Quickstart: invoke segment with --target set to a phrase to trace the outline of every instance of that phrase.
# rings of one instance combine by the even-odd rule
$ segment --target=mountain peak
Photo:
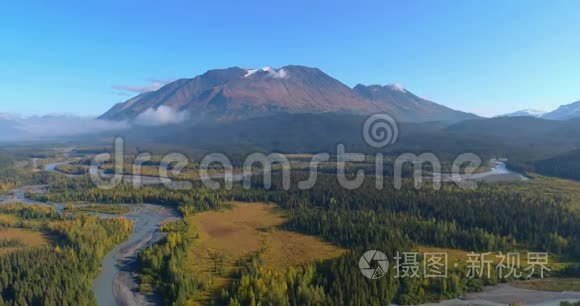
[[[287,71],[283,68],[277,69],[268,66],[258,69],[247,69],[244,78],[247,78],[257,74],[259,75],[262,74],[268,77],[274,78],[277,79],[283,79],[288,77],[289,76]]]
[[[545,115],[547,112],[539,110],[533,109],[523,109],[525,110],[521,110],[514,112],[498,116],[496,117],[532,117],[539,118]]]
[[[205,73],[201,75],[196,77],[197,78],[201,77],[204,78],[218,79],[226,81],[232,78],[240,77],[244,75],[246,71],[246,70],[236,66],[237,67],[232,67],[221,69],[214,69],[206,71]]]
[[[376,85],[378,84],[371,85],[357,84],[353,89],[353,90],[366,97],[372,100],[377,100],[384,99],[387,97],[406,95],[413,96],[420,100],[420,98],[415,96],[410,92],[404,88],[401,84],[393,83],[394,84],[380,85]]]
[[[570,104],[560,106],[559,108],[542,116],[542,118],[554,120],[566,120],[574,118],[580,117],[580,101],[577,101]]]
[[[362,84],[358,83],[353,89],[359,91],[367,91],[374,92],[385,91],[407,93],[409,92],[404,88],[404,86],[398,83],[394,83],[385,85],[377,85],[379,84],[367,85]]]
[[[389,84],[385,86],[393,90],[403,92],[407,92],[407,91],[401,84],[397,83],[392,83],[394,84]]]
[[[401,121],[455,121],[466,118],[477,118],[473,115],[456,111],[427,100],[422,99],[412,94],[399,84],[365,86],[360,84],[352,89],[317,68],[297,65],[288,65],[280,68],[267,67],[247,69],[236,67],[210,70],[193,78],[176,80],[155,91],[146,93],[115,106],[100,118],[113,120],[142,119],[142,114],[156,112],[162,105],[180,114],[184,112],[196,118],[203,118],[207,120],[227,120],[266,116],[281,113],[334,113],[369,114],[386,111]]]

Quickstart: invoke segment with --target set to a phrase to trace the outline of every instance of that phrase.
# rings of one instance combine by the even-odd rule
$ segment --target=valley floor
[[[102,204],[89,204],[83,201],[73,200],[71,205],[58,204],[55,210],[62,214],[72,214],[81,221],[84,214],[109,219],[113,214],[122,215],[133,222],[134,229],[127,239],[107,254],[98,254],[97,258],[104,257],[102,270],[94,283],[94,292],[99,305],[129,304],[142,305],[149,303],[161,305],[160,296],[146,294],[154,289],[155,278],[149,283],[140,281],[136,276],[139,272],[140,253],[152,246],[170,250],[177,245],[184,248],[185,262],[177,268],[183,270],[195,279],[203,281],[196,294],[188,297],[191,305],[210,304],[231,287],[239,284],[240,268],[243,262],[251,259],[260,252],[260,273],[285,275],[288,270],[327,260],[337,260],[347,253],[347,248],[341,248],[328,242],[335,238],[330,234],[333,229],[343,235],[337,245],[361,241],[354,234],[341,232],[342,227],[330,228],[324,234],[311,232],[310,225],[318,230],[323,226],[333,226],[330,213],[324,215],[324,221],[309,215],[311,223],[304,223],[301,233],[285,230],[284,225],[292,221],[283,205],[256,201],[246,202],[212,199],[209,206],[200,206],[198,202],[207,201],[205,192],[178,195],[188,199],[185,204],[170,204],[180,209],[184,216],[182,220],[173,208],[167,213],[167,207],[136,202],[128,205],[113,205],[129,190],[113,191],[109,193],[78,187],[78,197],[87,197],[86,191],[100,192]],[[463,299],[471,301],[484,301],[502,303],[522,301],[528,303],[554,302],[558,299],[580,299],[580,292],[560,293],[564,291],[573,291],[580,286],[577,278],[536,281],[521,281],[485,288],[482,292],[464,294]],[[383,207],[364,206],[372,202],[366,200],[364,192],[355,197],[345,194],[343,201],[325,197],[316,202],[321,207],[309,207],[311,214],[333,210],[346,227],[356,224],[352,229],[360,231],[380,229],[390,230],[390,224],[381,224],[382,216],[365,215],[371,211],[382,212]],[[493,191],[499,193],[516,191],[528,195],[543,193],[561,200],[567,212],[580,212],[580,183],[537,176],[533,176],[531,180],[493,185]],[[45,232],[11,227],[0,229],[0,240],[18,239],[22,244],[15,247],[0,248],[0,255],[5,255],[21,249],[35,249],[51,244],[51,238]],[[464,259],[467,252],[457,249],[431,247],[424,244],[416,244],[421,252],[448,251],[451,260]],[[25,199],[27,188],[22,187],[7,195],[7,200],[22,200],[29,206],[49,208],[49,205]],[[162,226],[178,219],[188,226],[184,236],[171,236],[172,230],[164,231]],[[135,193],[126,197],[135,197],[142,200],[142,196],[148,192],[154,194],[160,202],[171,200],[172,194],[161,189],[150,188],[143,193]],[[1,214],[0,221],[6,224],[25,221],[13,214]],[[363,220],[347,220],[361,211]],[[39,187],[32,190],[42,195],[47,190]],[[455,300],[441,302],[445,305],[455,305]],[[363,209],[353,208],[358,201]],[[81,178],[76,176],[69,176],[70,181]],[[162,260],[174,260],[170,254]],[[180,244],[182,238],[192,243]],[[367,225],[365,218],[376,223]],[[73,190],[65,196],[76,196]],[[379,231],[377,239],[385,240]],[[186,207],[191,208],[194,213],[187,213]],[[56,172],[55,167],[47,167]],[[293,210],[294,215],[301,210]],[[556,261],[555,265],[565,265]],[[59,192],[52,192],[55,197]],[[545,199],[540,196],[537,201]]]

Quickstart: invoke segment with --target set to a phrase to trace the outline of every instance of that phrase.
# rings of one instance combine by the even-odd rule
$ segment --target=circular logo
[[[363,254],[359,260],[359,268],[362,274],[366,277],[370,279],[379,279],[385,276],[388,270],[389,266],[389,262],[387,256],[383,252],[376,250],[369,250]]]
[[[397,123],[392,117],[386,114],[376,114],[369,117],[365,122],[363,128],[363,137],[366,143],[371,146],[378,148],[386,146],[390,144],[394,144],[398,138],[399,131]]]

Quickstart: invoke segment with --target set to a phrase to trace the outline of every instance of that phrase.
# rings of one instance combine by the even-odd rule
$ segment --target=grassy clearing
[[[574,278],[551,277],[550,276],[571,266],[576,266],[580,262],[556,256],[550,254],[547,266],[550,271],[547,272],[546,277],[542,279],[516,280],[511,282],[515,287],[545,291],[580,291],[580,279]],[[448,266],[450,269],[459,267],[466,268],[468,265],[468,256],[470,252],[458,249],[443,248],[439,248],[427,246],[418,246],[416,250],[419,254],[430,253],[446,253],[448,257]],[[520,270],[525,275],[524,269],[528,266],[527,261],[527,251],[519,251],[520,255]],[[495,268],[500,262],[500,258],[496,257],[499,252],[492,252],[484,258],[493,261],[492,268]],[[473,253],[480,254],[485,252],[475,252]]]
[[[136,170],[133,166],[122,170],[125,175],[137,175],[155,177],[160,177],[160,173],[161,166],[155,165],[142,165],[137,173]],[[166,174],[169,178],[177,180],[196,180],[200,179],[200,173],[199,169],[195,168],[186,168],[179,172],[174,174],[172,170],[167,170]],[[212,168],[208,169],[208,175],[218,175],[223,174],[224,171],[221,169]],[[99,168],[108,172],[114,171],[114,164],[102,164]],[[238,169],[234,169],[234,173],[238,174],[241,171]]]
[[[544,291],[552,291],[556,292],[571,291],[580,291],[580,279],[576,278],[548,278],[546,279],[538,279],[523,281],[516,281],[512,283],[513,286],[519,288],[535,290]]]
[[[537,190],[539,187],[541,191],[547,192],[551,194],[568,194],[580,198],[580,183],[572,180],[563,179],[559,178],[543,176],[542,175],[532,174],[531,176],[532,180],[528,181],[530,184],[521,184],[521,190]]]
[[[440,248],[428,246],[421,245],[416,248],[418,253],[447,253],[448,257],[449,263],[458,262],[467,263],[468,256],[471,252],[466,250],[446,248]],[[553,270],[558,270],[572,264],[577,264],[580,262],[565,258],[559,257],[549,253],[549,267],[555,269]],[[523,250],[513,251],[514,252],[520,252],[522,266],[526,265],[525,264],[527,253],[529,251]],[[490,254],[486,256],[486,259],[493,259],[494,263],[499,261],[495,257],[500,253],[496,251],[490,251]],[[481,254],[486,252],[473,252],[476,254]]]
[[[202,300],[216,295],[232,281],[231,275],[235,270],[237,261],[262,248],[265,250],[264,257],[267,267],[274,269],[283,269],[288,267],[332,258],[340,256],[344,251],[315,237],[281,230],[277,227],[286,221],[286,217],[277,210],[274,205],[263,203],[243,203],[235,202],[230,210],[203,212],[190,217],[186,220],[190,225],[190,234],[197,238],[189,254],[189,266],[193,269],[195,274],[209,280],[209,290]]]
[[[65,164],[54,167],[56,168],[54,169],[65,174],[78,175],[83,175],[88,173],[89,171],[89,167],[82,166],[73,164]]]
[[[25,247],[37,247],[47,245],[49,241],[48,237],[44,234],[40,232],[28,230],[11,228],[4,228],[0,230],[0,240],[18,240],[22,242]],[[21,249],[23,247],[6,247],[4,248],[0,248],[0,255],[4,255],[17,250]]]
[[[19,220],[19,218],[15,215],[0,214],[0,226],[5,227],[13,227]]]
[[[465,265],[467,261],[469,252],[464,250],[456,249],[445,248],[441,248],[426,246],[418,246],[416,251],[421,254],[430,253],[446,253],[448,257],[448,266],[453,267],[455,263],[459,266]]]
[[[564,204],[572,211],[576,213],[580,213],[580,182],[564,179],[544,176],[537,174],[528,174],[532,178],[525,182],[509,184],[506,186],[509,188],[516,188],[521,191],[533,193],[542,193],[542,194],[554,196],[562,199]]]
[[[107,204],[90,204],[88,205],[67,205],[64,209],[68,212],[85,212],[94,213],[115,214],[121,214],[128,213],[130,210],[129,206],[125,205]]]

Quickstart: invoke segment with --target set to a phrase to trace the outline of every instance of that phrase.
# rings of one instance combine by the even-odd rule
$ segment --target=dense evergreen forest
[[[19,179],[18,175],[15,171],[12,160],[0,153],[0,195],[12,189],[18,185]]]
[[[194,242],[185,234],[189,229],[186,223],[180,220],[165,224],[160,229],[168,235],[159,243],[148,248],[139,255],[140,277],[140,290],[144,292],[150,292],[154,290],[159,293],[163,300],[163,305],[187,305],[189,300],[203,290],[207,281],[197,277],[184,267],[187,265],[186,258],[186,253],[189,245]]]
[[[580,230],[580,217],[563,204],[569,201],[565,196],[517,189],[517,184],[501,185],[482,185],[476,190],[466,190],[451,184],[444,184],[440,191],[427,186],[419,190],[414,189],[411,181],[407,181],[402,190],[395,190],[392,183],[387,179],[382,190],[376,190],[374,180],[368,178],[359,189],[350,191],[341,187],[332,175],[320,175],[317,184],[312,190],[301,190],[294,188],[288,191],[282,189],[280,176],[274,176],[272,190],[260,189],[260,181],[255,181],[254,188],[247,191],[238,186],[232,190],[221,189],[214,192],[199,185],[188,191],[171,190],[153,185],[134,190],[131,185],[123,184],[112,190],[92,188],[90,181],[76,180],[61,178],[53,182],[47,194],[29,194],[33,199],[55,202],[83,201],[105,203],[148,203],[177,206],[185,214],[221,207],[229,200],[262,201],[277,203],[292,214],[292,220],[287,226],[294,229],[324,235],[329,230],[328,240],[350,248],[354,244],[366,248],[382,235],[379,229],[395,224],[395,228],[402,230],[402,237],[413,235],[412,241],[438,246],[478,250],[517,247],[532,249],[542,249],[559,254],[580,255],[577,234]],[[356,238],[348,227],[351,223],[375,224],[372,235],[362,235]],[[343,225],[338,222],[310,222],[314,220],[350,220]],[[299,178],[295,177],[294,182],[306,179],[306,174]]]
[[[335,169],[321,169],[315,188],[301,191],[294,184],[290,190],[283,190],[280,173],[274,173],[272,189],[265,190],[261,176],[254,177],[251,189],[247,190],[236,184],[232,190],[209,190],[196,181],[193,189],[184,191],[171,190],[160,186],[148,186],[137,189],[126,183],[111,190],[97,189],[88,176],[73,178],[46,173],[12,175],[12,187],[23,183],[48,184],[48,193],[28,193],[28,197],[42,201],[56,202],[119,203],[150,203],[176,207],[185,216],[208,210],[227,208],[230,201],[275,202],[290,217],[282,228],[320,237],[350,251],[339,258],[283,270],[271,270],[263,265],[260,252],[241,260],[232,285],[213,298],[213,303],[219,305],[255,305],[260,304],[293,305],[382,305],[390,303],[414,304],[456,297],[463,292],[476,290],[501,281],[493,272],[490,279],[467,278],[465,267],[450,268],[448,279],[428,279],[424,278],[396,279],[389,270],[387,276],[378,280],[369,280],[361,276],[357,263],[361,254],[368,249],[381,250],[391,258],[398,252],[415,250],[418,245],[478,251],[504,251],[523,250],[546,251],[563,258],[573,259],[580,256],[580,213],[576,202],[565,193],[524,188],[518,183],[486,185],[482,183],[477,190],[466,190],[447,183],[438,191],[427,184],[420,190],[413,189],[413,181],[405,178],[402,190],[395,190],[391,179],[386,178],[381,189],[376,188],[374,179],[368,177],[360,188],[349,191],[341,187],[333,174]],[[76,218],[40,208],[2,206],[0,213],[17,215],[21,220],[19,226],[37,226],[34,220],[47,220],[42,229],[56,238],[55,247],[26,250],[1,257],[0,265],[11,268],[2,273],[0,280],[2,302],[8,305],[77,305],[94,304],[90,286],[106,250],[126,238],[130,224],[103,224],[104,220],[87,217]],[[163,225],[166,237],[140,254],[139,267],[140,290],[146,292],[156,291],[162,296],[164,305],[186,305],[189,301],[200,297],[207,286],[207,280],[180,268],[186,264],[187,249],[194,241],[186,233],[191,230],[183,221]],[[39,275],[50,280],[41,288],[25,275]],[[294,171],[292,179],[294,183],[307,179],[307,172]],[[568,276],[579,276],[577,266],[558,273]],[[351,166],[350,175],[360,169],[371,170],[370,165]],[[57,262],[66,262],[70,269],[59,270]],[[45,287],[52,293],[41,295],[37,292]],[[17,245],[18,241],[5,241],[1,243]],[[405,169],[404,176],[409,177],[409,169]],[[385,168],[387,174],[393,171]]]
[[[9,222],[3,222],[1,226],[41,231],[51,238],[52,244],[42,247],[29,249],[25,248],[0,257],[0,305],[95,305],[96,301],[92,291],[92,283],[100,268],[102,259],[108,250],[127,238],[132,228],[131,222],[123,218],[103,219],[84,215],[78,216],[71,214],[59,214],[52,207],[26,206],[19,204],[5,204],[0,207],[0,215],[16,216],[18,218]]]
[[[574,150],[574,151],[563,154],[559,156],[539,161],[534,164],[535,168],[538,172],[553,176],[563,177],[575,180],[580,180],[580,150]]]
[[[116,245],[127,238],[133,227],[129,220],[122,218],[103,219],[95,217],[70,213],[59,213],[51,206],[29,206],[16,203],[0,204],[0,229],[13,229],[39,232],[51,239],[49,245],[28,249],[20,238],[0,240],[0,248],[9,247],[16,250],[0,256],[0,305],[72,305],[96,305],[92,285],[100,268],[102,259],[106,253]],[[0,154],[0,194],[20,186],[30,184],[46,184],[57,176],[44,173],[30,173],[28,165],[21,162],[19,167],[11,157]]]
[[[316,186],[310,190],[300,190],[294,186],[289,190],[283,190],[281,176],[276,174],[273,179],[273,188],[265,191],[261,177],[255,176],[252,189],[246,190],[238,186],[231,190],[209,190],[199,184],[189,191],[177,191],[155,186],[136,189],[123,184],[112,190],[94,189],[88,179],[49,178],[51,185],[49,193],[29,195],[39,200],[64,202],[77,201],[108,203],[136,203],[145,202],[179,207],[184,215],[227,206],[230,200],[272,202],[277,204],[290,216],[283,228],[318,236],[349,250],[344,256],[326,262],[284,271],[268,271],[261,268],[259,254],[244,264],[240,263],[239,281],[215,299],[217,304],[243,305],[250,303],[298,305],[324,303],[335,305],[382,305],[388,303],[412,304],[454,297],[465,291],[478,290],[484,286],[500,281],[494,273],[490,279],[467,279],[464,267],[452,268],[448,279],[396,279],[390,275],[379,280],[368,280],[361,276],[357,263],[361,254],[368,249],[381,250],[391,258],[398,252],[412,250],[419,245],[480,251],[504,251],[523,250],[544,251],[566,258],[578,258],[580,254],[580,215],[567,195],[560,193],[547,193],[523,188],[517,183],[498,185],[481,185],[477,190],[464,190],[452,184],[446,184],[438,191],[428,185],[419,190],[414,189],[411,180],[405,180],[402,190],[395,190],[391,181],[385,180],[383,190],[376,189],[374,180],[367,179],[359,189],[348,191],[339,186],[334,175],[320,174]],[[188,229],[178,226],[164,228],[169,234],[161,243],[146,250],[140,257],[142,290],[156,289],[163,293],[165,305],[183,305],[187,299],[200,294],[204,287],[204,280],[180,270],[189,242],[182,233]],[[292,182],[306,179],[306,173],[297,173]]]
[[[42,172],[32,172],[32,163],[28,160],[23,160],[22,157],[15,157],[14,154],[8,154],[0,149],[0,196],[11,190],[21,186],[28,185],[47,184],[49,178],[56,175]],[[23,154],[26,156],[33,156],[29,151],[28,154]]]

